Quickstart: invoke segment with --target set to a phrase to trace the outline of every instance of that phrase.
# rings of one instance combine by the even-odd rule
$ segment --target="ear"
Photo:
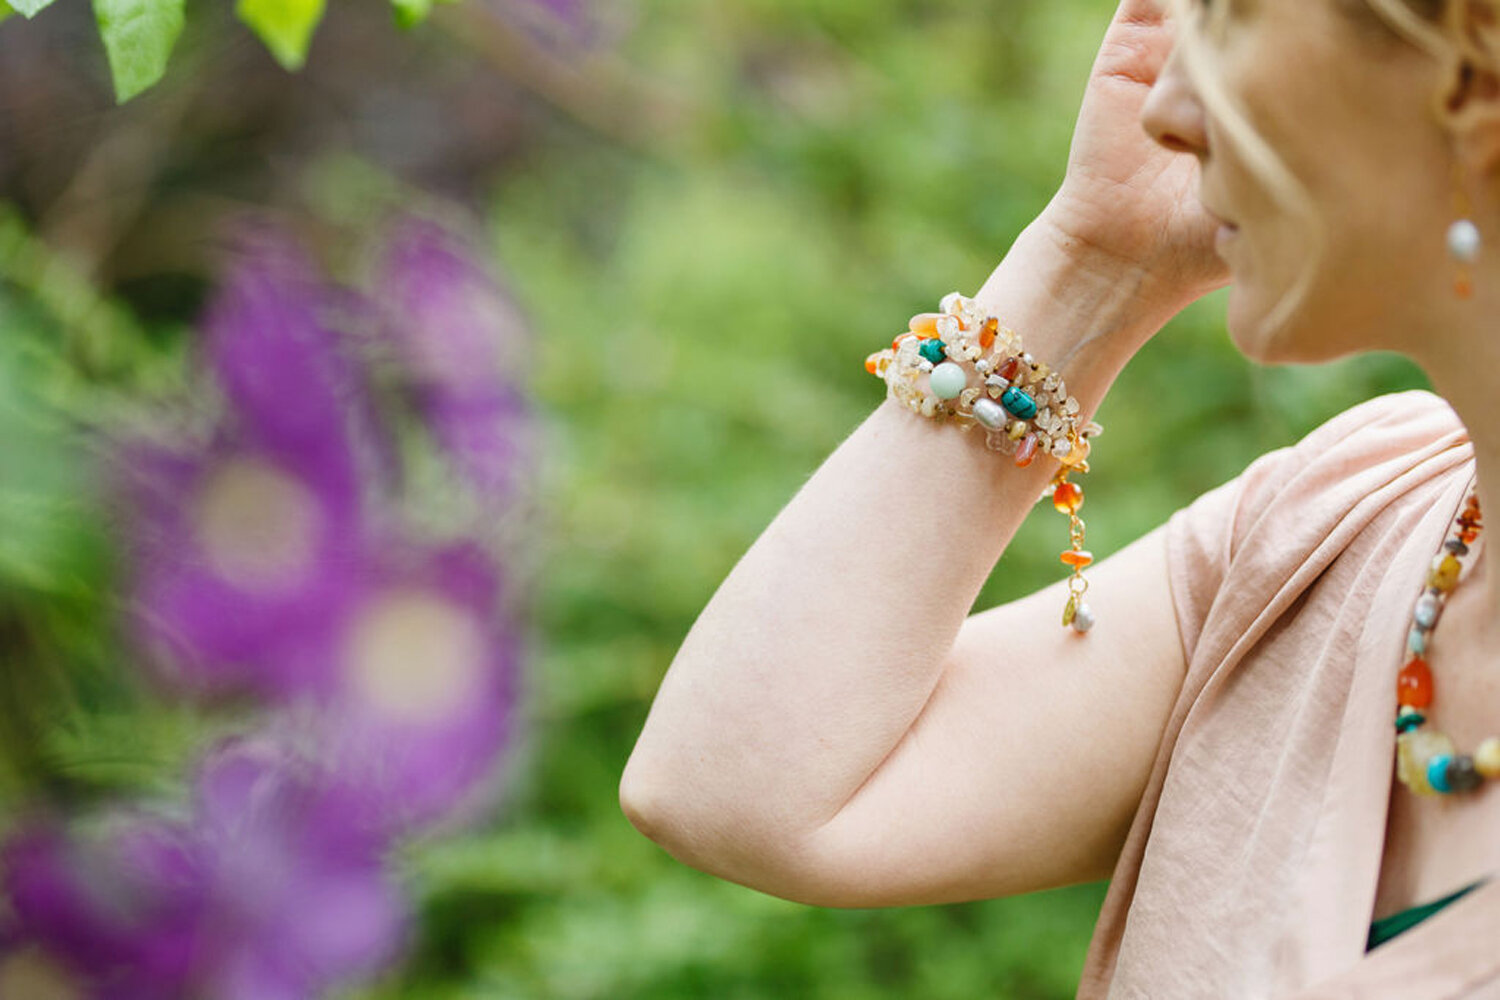
[[[1495,0],[1450,0],[1446,13],[1445,33],[1451,45],[1450,54],[1443,67],[1437,114],[1440,123],[1452,138],[1461,169],[1474,177],[1500,177],[1500,14]]]
[[[1443,18],[1446,37],[1449,41],[1449,57],[1445,69],[1446,80],[1443,106],[1449,125],[1461,130],[1470,121],[1496,113],[1496,100],[1500,93],[1500,16],[1493,0],[1449,0]]]

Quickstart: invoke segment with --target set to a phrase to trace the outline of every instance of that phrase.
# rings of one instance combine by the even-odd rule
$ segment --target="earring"
[[[1454,201],[1455,215],[1459,216],[1450,226],[1447,233],[1447,244],[1449,255],[1458,265],[1458,271],[1454,283],[1454,292],[1459,298],[1466,299],[1471,298],[1474,290],[1472,277],[1469,266],[1477,260],[1483,245],[1482,236],[1475,222],[1470,218],[1471,210],[1464,183],[1461,169],[1455,161],[1454,170]]]

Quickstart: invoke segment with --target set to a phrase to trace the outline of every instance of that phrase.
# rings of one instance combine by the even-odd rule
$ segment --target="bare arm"
[[[948,826],[947,806],[954,797],[991,797],[986,807],[964,810],[975,825],[1010,810],[1003,799],[1025,791],[1004,786],[1006,734],[1044,739],[1042,706],[1022,692],[1040,674],[1113,677],[1121,689],[1119,641],[1140,610],[1118,605],[1095,578],[1089,598],[1103,619],[1087,637],[1060,628],[1062,592],[1043,593],[1006,619],[1010,635],[955,638],[989,573],[1057,467],[1054,459],[1022,469],[985,448],[980,435],[930,423],[887,400],[838,448],[735,566],[693,626],[667,674],[622,781],[622,803],[634,823],[689,864],[779,895],[823,902],[906,901],[884,874],[913,863],[910,849],[893,849],[892,837],[942,851],[942,835],[910,829],[915,809]],[[1033,225],[985,288],[984,297],[1025,337],[1028,349],[1063,371],[1072,391],[1091,413],[1126,359],[1107,352],[1121,337],[1104,335],[1075,353],[1080,330],[1117,334],[1125,324],[1160,324],[1161,316],[1141,315],[1135,289],[1109,275],[1082,272],[1047,228]],[[969,848],[990,855],[1016,831],[995,821]],[[1168,604],[1165,632],[1153,640],[1170,652],[1178,643]]]
[[[1050,458],[1021,469],[984,448],[981,436],[933,424],[887,401],[836,450],[741,559],[702,612],[671,665],[622,780],[621,805],[639,828],[687,863],[778,895],[832,906],[930,902],[1013,893],[1107,874],[1145,780],[1184,666],[1168,596],[1159,530],[1093,568],[1090,598],[1101,620],[1084,638],[1060,628],[1061,586],[967,618],[982,585],[1057,466]],[[1132,354],[1181,306],[1217,283],[1206,220],[1180,203],[1191,196],[1192,165],[1164,159],[1135,126],[1136,146],[1121,149],[1119,118],[1135,114],[1165,54],[1165,22],[1148,0],[1124,0],[1096,64],[1065,187],[1048,211],[1021,236],[978,296],[1059,372],[1090,415]]]

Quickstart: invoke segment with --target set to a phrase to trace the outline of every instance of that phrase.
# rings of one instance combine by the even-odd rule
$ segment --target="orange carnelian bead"
[[[1038,445],[1038,440],[1035,433],[1027,433],[1018,444],[1014,457],[1015,464],[1019,467],[1025,467],[1030,465],[1037,451]]]
[[[1458,297],[1465,299],[1472,297],[1473,293],[1473,285],[1471,280],[1466,276],[1461,276],[1455,280],[1454,289]]]
[[[1083,501],[1083,494],[1080,486],[1064,481],[1058,483],[1054,488],[1052,497],[1055,508],[1060,512],[1066,514],[1072,514],[1080,508]]]
[[[865,368],[868,373],[874,375],[877,371],[877,367],[880,356],[877,352],[868,356],[865,362]]]
[[[1059,561],[1076,568],[1081,569],[1091,565],[1093,558],[1092,554],[1086,550],[1070,550],[1062,553]]]
[[[983,350],[987,351],[991,349],[997,336],[998,328],[998,321],[992,317],[987,320],[980,332],[980,346]]]
[[[937,336],[937,324],[942,314],[932,313],[923,313],[912,317],[909,323],[909,331],[918,335]]]
[[[1425,708],[1431,704],[1433,693],[1433,678],[1427,662],[1421,656],[1413,656],[1398,674],[1398,705]]]
[[[1021,364],[1021,358],[1012,356],[1000,368],[997,373],[1001,377],[1013,383],[1019,371]]]

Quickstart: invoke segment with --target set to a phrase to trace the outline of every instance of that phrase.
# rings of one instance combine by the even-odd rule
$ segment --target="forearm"
[[[742,881],[762,867],[795,856],[800,839],[830,819],[880,765],[915,720],[939,680],[944,658],[988,575],[1058,466],[1045,456],[1024,468],[985,448],[982,433],[929,422],[887,399],[822,465],[735,566],[692,627],[666,675],[622,782],[622,802],[636,824],[687,862]],[[1079,264],[1043,224],[1028,228],[978,296],[1023,338],[1028,350],[1061,372],[1088,417],[1130,355],[1169,315],[1111,266]]]

